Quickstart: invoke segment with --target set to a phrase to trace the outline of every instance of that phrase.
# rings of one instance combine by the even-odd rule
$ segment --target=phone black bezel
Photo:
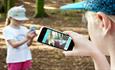
[[[47,30],[48,29],[49,29],[55,32],[60,33],[64,35],[70,36],[68,35],[63,33],[50,28],[44,27],[43,27],[41,31],[39,37],[38,35],[37,42],[38,42],[51,46],[53,46],[46,43],[43,43],[42,41]],[[64,51],[68,51],[73,49],[74,45],[73,39],[70,44],[68,49]],[[58,48],[55,46],[54,46],[54,47]],[[61,49],[61,48],[60,47],[60,49]],[[64,50],[64,49],[63,48],[63,50]]]

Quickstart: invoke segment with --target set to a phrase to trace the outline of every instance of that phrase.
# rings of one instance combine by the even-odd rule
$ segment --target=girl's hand
[[[28,40],[32,39],[37,36],[37,35],[35,31],[31,31],[30,33],[29,31],[26,37]]]
[[[62,52],[66,55],[64,56],[93,56],[93,53],[99,51],[97,48],[97,47],[94,46],[91,41],[87,40],[89,39],[80,34],[70,31],[65,31],[67,32],[63,32],[66,33],[70,36],[71,36],[73,40],[75,45],[74,46],[73,50],[71,51],[66,51]]]

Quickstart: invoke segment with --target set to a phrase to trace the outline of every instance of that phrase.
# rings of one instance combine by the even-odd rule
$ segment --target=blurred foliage
[[[42,17],[47,16],[47,15],[44,10],[44,0],[36,0],[36,6],[34,18],[35,16],[37,18],[38,17]]]
[[[7,11],[12,7],[15,6],[16,0],[0,0],[0,18],[5,18],[6,16]]]

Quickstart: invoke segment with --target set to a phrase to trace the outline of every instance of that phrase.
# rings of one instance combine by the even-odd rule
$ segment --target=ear
[[[104,32],[104,34],[106,34],[110,31],[112,24],[111,20],[106,16],[108,15],[103,14],[105,13],[99,12],[98,11],[97,16],[101,21],[100,26]]]

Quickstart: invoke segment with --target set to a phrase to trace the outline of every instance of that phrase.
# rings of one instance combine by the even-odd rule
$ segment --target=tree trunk
[[[7,9],[8,11],[11,7],[15,6],[15,4],[16,0],[7,0]]]
[[[0,18],[5,18],[6,16],[6,11],[7,7],[6,9],[7,5],[7,1],[6,3],[7,0],[0,0]]]
[[[34,17],[36,18],[40,17],[44,17],[49,16],[45,13],[44,6],[44,0],[36,0],[36,6],[35,13]]]
[[[74,4],[76,0],[72,0],[72,1]]]
[[[16,0],[3,0],[2,4],[3,2],[3,12],[0,12],[0,18],[5,18],[6,16],[7,11],[12,7],[16,5],[15,4]]]

